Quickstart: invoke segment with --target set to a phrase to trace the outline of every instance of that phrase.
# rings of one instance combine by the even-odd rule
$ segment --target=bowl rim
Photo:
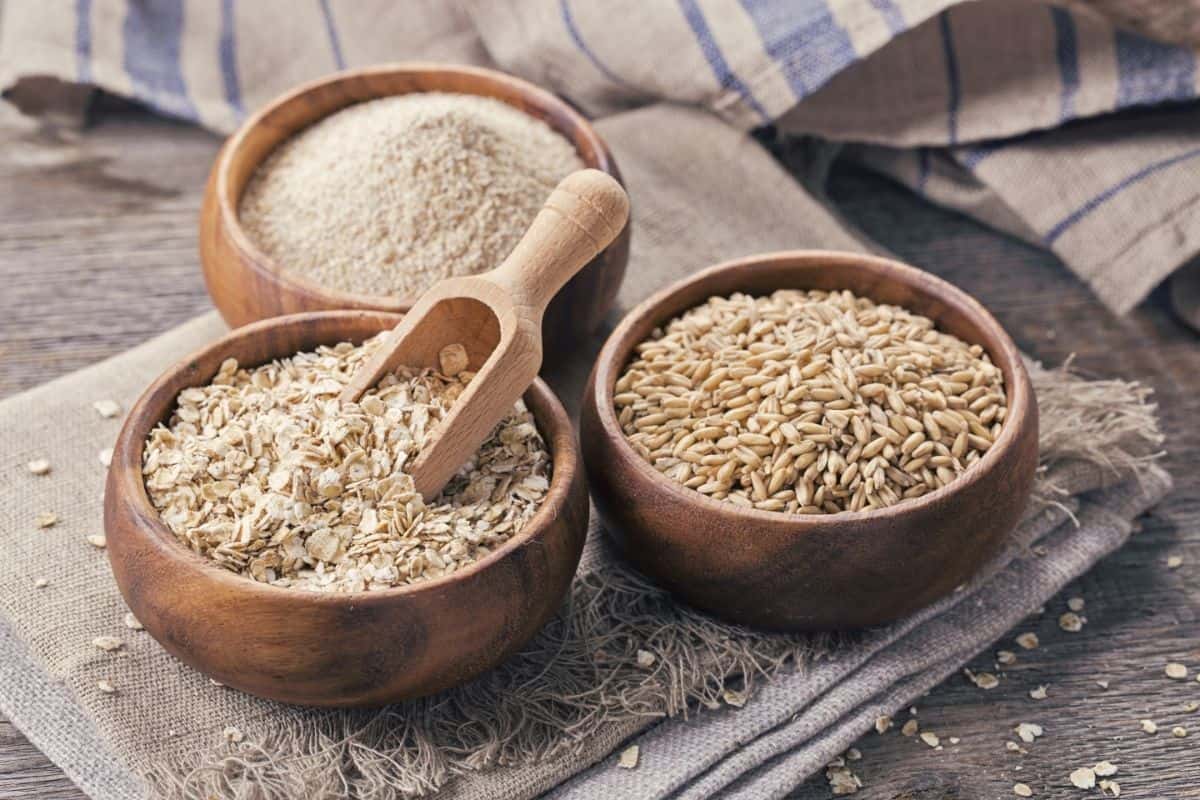
[[[345,70],[303,83],[279,96],[247,118],[227,140],[219,152],[214,169],[214,192],[218,213],[230,242],[260,278],[325,299],[336,306],[355,308],[359,307],[401,312],[408,310],[419,296],[376,295],[349,291],[326,286],[285,268],[258,247],[241,224],[239,214],[240,196],[232,197],[232,173],[235,161],[253,132],[263,127],[272,127],[268,119],[285,106],[304,102],[307,97],[327,91],[329,87],[382,76],[409,75],[471,77],[491,87],[504,88],[520,96],[532,106],[547,113],[544,119],[495,95],[457,90],[449,93],[491,97],[543,122],[570,142],[586,167],[601,170],[623,183],[611,151],[590,122],[565,100],[534,84],[504,72],[477,66],[414,61],[383,64]],[[360,100],[345,105],[285,135],[284,139],[354,104],[369,100]],[[369,99],[425,93],[436,90],[426,89],[378,94]],[[573,132],[565,131],[553,122],[555,115],[567,118],[574,127]],[[274,150],[273,146],[254,166],[253,173]],[[589,154],[582,151],[581,144],[586,144]]]
[[[799,533],[815,532],[843,522],[870,520],[884,523],[922,512],[970,486],[989,478],[1008,452],[1018,444],[1018,425],[1006,423],[1024,418],[1032,408],[1036,414],[1036,399],[1019,350],[1002,326],[981,303],[964,291],[933,274],[894,259],[849,251],[798,249],[757,254],[720,262],[660,289],[627,312],[599,351],[589,385],[587,406],[593,406],[601,430],[623,461],[632,464],[634,478],[648,483],[671,500],[695,506],[703,511],[768,526],[789,526]],[[996,350],[977,341],[1003,371],[1007,363],[1013,385],[1005,387],[1008,410],[999,436],[981,458],[951,483],[926,494],[884,508],[823,514],[794,514],[745,507],[707,497],[670,479],[644,460],[629,443],[617,421],[613,400],[615,383],[634,349],[644,338],[633,339],[633,330],[650,320],[655,328],[695,305],[673,310],[673,299],[714,276],[740,271],[829,263],[854,269],[865,269],[932,299],[937,305],[954,307],[977,324],[997,344]],[[943,297],[934,297],[933,286],[943,293]],[[732,289],[754,294],[750,289]]]
[[[176,538],[148,497],[141,468],[145,442],[150,431],[163,420],[151,416],[149,407],[162,403],[172,381],[199,359],[222,353],[239,340],[251,338],[273,328],[300,325],[319,319],[386,318],[403,316],[394,312],[366,310],[326,310],[277,316],[234,329],[167,367],[141,394],[130,409],[117,439],[105,494],[105,506],[124,503],[134,513],[126,528],[155,548],[155,552],[168,560],[197,568],[224,589],[241,593],[263,594],[264,599],[292,598],[321,603],[354,606],[441,591],[485,572],[518,549],[534,542],[568,507],[572,486],[580,471],[580,454],[573,426],[558,396],[539,376],[521,399],[534,398],[546,411],[546,420],[534,419],[551,455],[550,487],[537,510],[520,532],[484,557],[451,574],[385,589],[354,591],[315,591],[263,583],[226,569],[190,549]],[[168,413],[175,407],[176,391],[168,400]]]

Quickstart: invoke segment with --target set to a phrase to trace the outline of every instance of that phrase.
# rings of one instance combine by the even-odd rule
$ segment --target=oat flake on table
[[[228,569],[261,582],[319,591],[376,590],[449,574],[486,555],[523,529],[548,491],[552,462],[531,415],[520,401],[436,501],[425,505],[404,469],[473,375],[466,371],[450,379],[431,370],[403,371],[385,377],[356,404],[343,408],[337,397],[358,367],[380,343],[377,336],[361,347],[340,343],[248,370],[227,359],[209,385],[183,390],[170,421],[152,430],[145,449],[143,471],[149,496],[170,529],[187,547]]]

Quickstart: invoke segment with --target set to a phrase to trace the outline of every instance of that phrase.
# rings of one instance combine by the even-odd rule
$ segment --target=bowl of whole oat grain
[[[335,311],[282,316],[238,329],[163,373],[132,407],[114,449],[105,495],[105,525],[109,555],[117,585],[134,616],[169,652],[223,684],[270,699],[317,706],[380,705],[461,684],[510,656],[552,618],[569,587],[587,534],[588,502],[574,430],[558,398],[539,379],[438,497],[425,503],[405,469],[475,373],[468,362],[399,369],[380,380],[357,403],[339,404],[338,394],[400,317],[379,312]]]
[[[725,619],[780,630],[852,629],[884,623],[921,609],[968,580],[1006,542],[1027,504],[1037,464],[1037,405],[1027,373],[1012,339],[978,301],[933,275],[896,261],[856,253],[795,251],[752,256],[712,267],[650,296],[623,319],[599,353],[584,400],[581,435],[592,495],[610,536],[630,562],[684,600]]]
[[[403,312],[438,279],[482,273],[499,265],[531,223],[556,184],[569,173],[590,166],[621,180],[617,164],[601,136],[569,103],[535,85],[498,71],[469,66],[412,63],[375,66],[343,72],[297,87],[252,116],[228,139],[212,167],[200,219],[200,256],[209,295],[232,327],[283,314],[316,310],[351,309]],[[629,224],[621,234],[566,285],[548,308],[543,321],[548,363],[562,358],[597,329],[612,306],[629,258]]]

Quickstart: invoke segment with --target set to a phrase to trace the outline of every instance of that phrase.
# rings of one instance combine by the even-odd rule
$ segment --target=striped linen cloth
[[[678,0],[674,2],[551,0],[240,0],[46,0],[36,3],[9,2],[0,25],[0,86],[33,74],[92,84],[142,101],[160,111],[228,133],[250,112],[295,84],[341,69],[388,61],[429,59],[495,65],[557,90],[596,117],[661,100],[703,106],[742,130],[775,123],[783,131],[872,146],[850,151],[929,197],[1051,249],[1115,311],[1126,311],[1200,249],[1200,214],[1192,213],[1200,194],[1200,118],[1194,103],[1200,78],[1196,49],[1119,29],[1078,0],[1067,7],[1028,0]],[[1135,116],[1132,121],[1078,124],[1079,119],[1172,104],[1175,112]]]

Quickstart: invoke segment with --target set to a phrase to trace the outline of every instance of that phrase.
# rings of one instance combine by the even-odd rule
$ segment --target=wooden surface
[[[293,133],[355,102],[421,91],[457,92],[495,98],[543,121],[573,143],[583,164],[621,179],[615,160],[590,123],[567,103],[539,87],[509,75],[478,67],[459,65],[409,64],[361,68],[316,80],[271,103],[234,135],[213,167],[204,199],[200,233],[201,261],[214,302],[231,325],[240,325],[269,316],[301,311],[351,308],[384,311],[406,311],[417,298],[389,298],[334,290],[283,270],[254,244],[238,223],[237,200],[257,167],[273,148]],[[612,307],[627,265],[630,231],[626,225],[615,241],[580,271],[550,305],[545,317],[547,363],[553,363],[570,354],[574,344],[594,333]]]
[[[499,266],[484,274],[451,278],[438,282],[419,298],[369,361],[363,364],[340,395],[340,402],[356,402],[366,390],[401,365],[438,368],[443,348],[455,345],[465,348],[468,368],[477,372],[422,448],[410,471],[417,491],[429,502],[436,498],[458,469],[471,458],[538,375],[543,359],[543,315],[557,292],[622,232],[628,219],[629,200],[621,184],[601,170],[587,169],[571,173],[558,184],[510,255]],[[568,331],[547,331],[547,336],[570,336]]]
[[[987,311],[946,281],[892,260],[869,255],[796,251],[735,260],[695,274],[659,293],[625,316],[601,351],[583,402],[581,435],[593,499],[609,533],[632,562],[688,602],[738,623],[784,630],[833,630],[885,624],[917,611],[949,593],[976,573],[1000,548],[1021,517],[1028,500],[1037,466],[1037,411],[1029,379],[1016,346]],[[711,297],[743,292],[763,295],[778,289],[844,289],[927,316],[947,332],[984,346],[1003,373],[1009,408],[1000,433],[984,458],[944,489],[893,506],[855,515],[793,515],[736,506],[683,487],[646,463],[627,441],[614,409],[614,387],[635,348],[662,324]]]
[[[895,733],[866,735],[859,745],[864,757],[853,765],[864,784],[856,799],[1010,798],[1012,783],[1021,780],[1035,787],[1038,797],[1093,797],[1066,784],[1070,770],[1107,758],[1119,764],[1123,798],[1200,798],[1200,713],[1186,713],[1182,704],[1200,698],[1200,682],[1172,683],[1162,675],[1165,662],[1178,659],[1200,669],[1200,341],[1170,317],[1159,295],[1124,319],[1112,318],[1079,282],[1041,251],[994,236],[967,220],[933,209],[877,178],[841,171],[832,191],[848,217],[903,258],[939,273],[981,299],[1027,352],[1054,364],[1076,352],[1079,367],[1096,375],[1143,379],[1155,388],[1172,449],[1166,463],[1178,481],[1176,491],[1144,520],[1143,530],[1123,550],[1104,561],[1024,627],[1041,635],[1041,648],[1021,652],[999,687],[986,692],[955,676],[918,703],[921,725],[961,742],[939,751]],[[219,142],[203,132],[136,114],[110,115],[83,137],[0,126],[0,359],[0,397],[126,349],[210,307],[197,264],[195,224],[202,186]],[[78,798],[80,792],[11,727],[0,721],[0,798]],[[1023,755],[1006,752],[1004,744],[1017,722],[1038,722],[1047,732]],[[1086,598],[1088,623],[1080,633],[1061,633],[1054,622],[1074,594]],[[826,781],[818,775],[795,795],[804,800],[830,797]],[[1154,737],[1141,733],[1136,720],[1151,715],[1163,729]],[[1027,693],[1042,683],[1049,686],[1047,700],[1033,701]],[[1182,723],[1193,731],[1187,739],[1171,738],[1169,728]],[[1185,559],[1180,569],[1167,569],[1166,558],[1177,553]],[[991,667],[990,653],[969,664],[977,670]]]
[[[516,652],[556,613],[572,581],[587,536],[589,505],[577,441],[568,413],[533,369],[523,397],[545,438],[554,463],[549,490],[536,514],[518,533],[479,562],[452,574],[419,584],[355,594],[281,590],[217,568],[178,543],[147,498],[142,473],[144,443],[152,428],[169,416],[182,389],[207,383],[229,357],[246,367],[343,341],[360,342],[397,324],[398,315],[365,311],[326,311],[266,320],[237,329],[162,375],[130,409],[115,445],[105,491],[104,524],[111,569],[128,607],[157,641],[177,658],[226,685],[266,698],[312,706],[375,706],[430,694],[468,681]],[[279,648],[279,641],[295,642],[295,647]]]

